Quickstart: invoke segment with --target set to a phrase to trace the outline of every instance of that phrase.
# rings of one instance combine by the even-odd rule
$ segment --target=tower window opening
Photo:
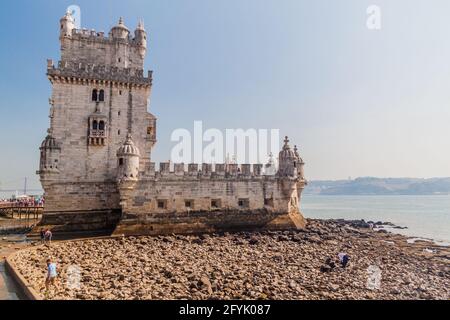
[[[248,208],[249,206],[249,199],[239,199],[238,202],[238,206],[241,208]]]
[[[193,201],[191,200],[185,200],[185,207],[191,209],[193,208]]]
[[[221,203],[220,199],[215,199],[211,200],[211,208],[213,209],[217,209],[221,207]]]
[[[99,100],[100,102],[104,102],[105,93],[104,90],[100,90],[99,96]]]
[[[124,162],[124,159],[123,158],[119,158],[119,166],[123,166]]]
[[[157,203],[158,209],[166,209],[167,207],[167,201],[165,200],[158,200]]]
[[[98,97],[98,93],[97,89],[94,89],[92,92],[92,101],[97,102]]]
[[[99,124],[98,129],[102,131],[103,130],[105,130],[105,122],[104,121],[100,121]]]
[[[93,130],[97,130],[98,128],[98,123],[95,119],[93,122],[92,128]]]

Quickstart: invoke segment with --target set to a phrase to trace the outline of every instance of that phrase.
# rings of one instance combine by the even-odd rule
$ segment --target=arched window
[[[104,130],[105,128],[105,122],[104,121],[100,121],[99,124],[98,130],[99,129],[100,130]]]
[[[98,97],[98,93],[97,89],[94,89],[92,92],[92,101],[98,102],[97,101]]]
[[[99,96],[99,100],[100,102],[104,102],[104,90],[100,90]]]
[[[98,123],[95,119],[93,122],[92,128],[93,130],[97,130],[98,128]]]

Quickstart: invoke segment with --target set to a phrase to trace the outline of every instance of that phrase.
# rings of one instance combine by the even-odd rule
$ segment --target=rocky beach
[[[253,233],[246,232],[188,236],[177,235],[154,237],[122,237],[92,240],[56,242],[48,246],[34,246],[18,252],[13,258],[16,268],[41,296],[52,299],[296,299],[450,299],[450,249],[425,241],[408,242],[406,237],[381,230],[376,231],[357,221],[329,220],[308,220],[307,229],[302,231],[269,232]],[[45,293],[46,260],[49,256],[58,264],[59,276],[56,288]],[[350,262],[346,268],[340,267],[337,256],[341,251],[350,255]],[[324,262],[329,258],[335,262],[335,268]]]

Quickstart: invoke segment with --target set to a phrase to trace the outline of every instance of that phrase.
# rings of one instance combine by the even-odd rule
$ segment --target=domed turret
[[[136,43],[139,47],[139,52],[142,58],[144,58],[146,53],[147,45],[147,35],[145,30],[143,20],[139,21],[138,25],[135,31],[135,39],[134,39]]]
[[[41,149],[55,149],[59,148],[55,138],[54,138],[49,134],[44,140],[41,144]]]
[[[118,181],[138,181],[139,166],[139,162],[140,154],[139,149],[135,146],[130,133],[128,133],[126,140],[123,145],[119,148],[117,152],[118,162],[118,175],[117,177]]]
[[[123,21],[123,20],[122,16],[119,20],[119,21],[118,25],[114,26],[111,30],[110,34],[113,39],[124,39],[124,40],[128,39],[130,32],[128,28],[125,25]]]
[[[59,144],[56,140],[52,135],[50,129],[47,136],[41,144],[40,151],[40,165],[39,174],[43,175],[51,173],[57,173],[59,172],[58,168],[61,148],[60,148]]]
[[[304,166],[305,164],[302,158],[300,157],[297,146],[294,146],[294,152],[298,162],[298,176],[302,179],[304,179]]]
[[[298,159],[296,155],[294,149],[293,151],[289,145],[289,140],[287,136],[286,135],[284,142],[285,143],[282,149],[279,154],[279,168],[278,175],[283,176],[287,176],[296,177],[297,175]]]
[[[74,19],[73,18],[70,12],[66,12],[65,16],[60,19],[60,37],[70,37],[72,34],[72,30],[75,29]]]

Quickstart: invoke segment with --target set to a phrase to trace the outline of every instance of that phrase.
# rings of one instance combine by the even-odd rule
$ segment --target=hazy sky
[[[362,176],[397,177],[423,177],[450,176],[450,2],[446,0],[421,1],[403,0],[327,0],[188,0],[112,1],[10,1],[1,2],[0,35],[2,42],[0,52],[0,188],[21,186],[23,177],[28,176],[33,187],[39,185],[36,173],[39,161],[39,146],[46,134],[51,86],[45,75],[47,58],[59,59],[58,22],[69,4],[78,4],[82,9],[82,27],[108,32],[121,15],[130,29],[134,30],[139,18],[143,18],[150,37],[146,68],[154,70],[154,82],[150,109],[158,118],[158,143],[153,156],[157,162],[168,159],[174,143],[170,142],[170,133],[177,128],[192,129],[194,120],[202,120],[206,128],[277,128],[299,146],[306,165],[305,171],[308,179],[337,179]],[[379,5],[382,13],[382,30],[368,31],[366,8],[372,4]]]

